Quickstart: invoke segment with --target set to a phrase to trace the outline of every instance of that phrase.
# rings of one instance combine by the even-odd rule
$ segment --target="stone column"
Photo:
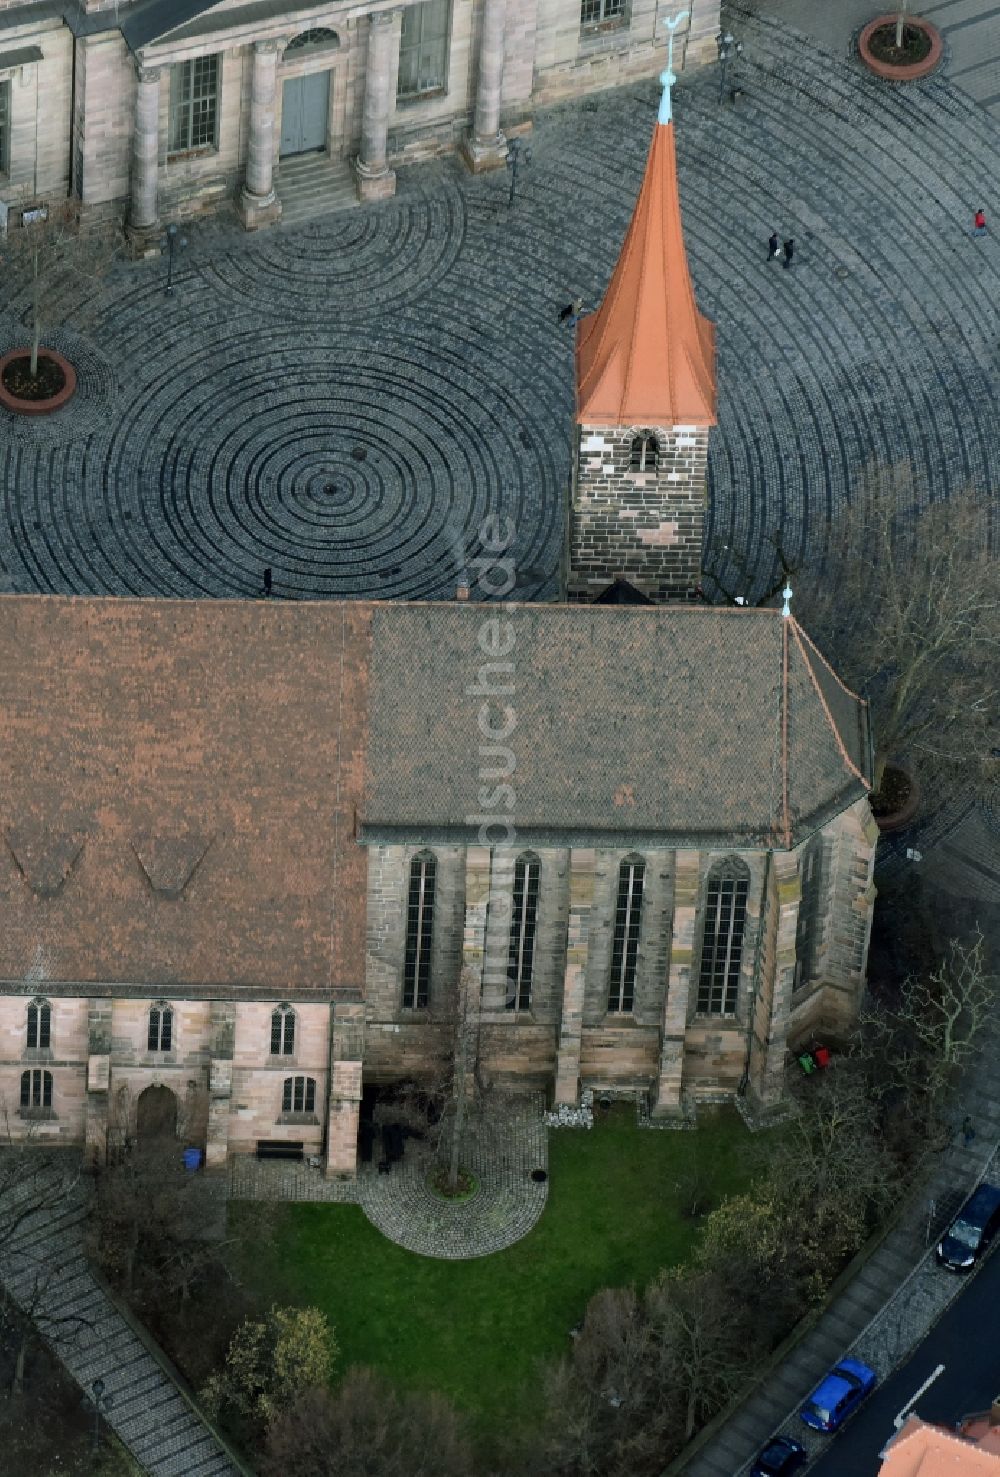
[[[393,58],[398,45],[398,37],[395,12],[376,12],[369,17],[368,53],[364,96],[361,149],[355,163],[358,193],[363,201],[390,198],[395,192],[395,173],[387,167],[387,147]]]
[[[160,88],[161,69],[138,66],[137,71],[137,87],[133,128],[131,194],[129,218],[129,234],[138,245],[145,245],[158,228],[157,177],[158,173]]]
[[[506,9],[506,0],[484,0],[480,41],[473,133],[465,141],[463,152],[471,169],[476,172],[504,166],[506,159],[506,141],[500,129],[500,112],[503,74]]]
[[[596,881],[596,850],[573,848],[570,855],[570,897],[562,1007],[557,1050],[555,1093],[555,1105],[576,1106],[579,1098],[582,1032],[590,925]]]
[[[222,1169],[227,1162],[235,1048],[236,1009],[231,1001],[213,1001],[210,1010],[209,1104],[205,1159],[206,1169]]]
[[[692,969],[695,943],[694,939],[700,882],[700,854],[696,851],[677,851],[675,862],[674,906],[668,979],[662,1030],[660,1062],[655,1101],[652,1111],[654,1117],[678,1116],[683,1112],[682,1097],[683,1066]]]
[[[331,1009],[330,1083],[327,1129],[325,1174],[339,1178],[354,1177],[357,1172],[357,1152],[363,1077],[364,1030],[364,1004],[357,1002],[338,1002]]]
[[[277,42],[272,39],[254,42],[251,93],[250,128],[245,183],[240,195],[240,212],[245,228],[251,230],[280,219],[281,205],[273,186],[274,136],[277,57]]]
[[[95,1167],[106,1162],[109,1121],[110,1057],[113,1007],[110,999],[98,998],[90,1000],[88,1010],[88,1054],[85,1111],[85,1144],[88,1165]]]

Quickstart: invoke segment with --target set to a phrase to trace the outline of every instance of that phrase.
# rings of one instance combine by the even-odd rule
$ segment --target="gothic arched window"
[[[315,1112],[316,1084],[315,1079],[304,1076],[295,1076],[284,1079],[282,1105],[282,1111],[286,1113],[310,1114]]]
[[[507,986],[505,1004],[507,1010],[530,1009],[540,873],[540,862],[536,856],[530,853],[518,857],[515,864],[513,885],[507,973]]]
[[[26,1044],[29,1049],[46,1049],[50,1047],[51,1005],[46,999],[36,999],[29,1004],[27,1010],[27,1037]]]
[[[278,1006],[271,1014],[271,1028],[270,1051],[272,1055],[292,1055],[294,1050],[295,1026],[295,1014],[291,1007],[283,1004]]]
[[[436,860],[431,852],[422,852],[412,859],[410,868],[403,981],[403,1007],[407,1009],[428,1007],[436,877]]]
[[[632,439],[630,453],[630,472],[655,472],[658,466],[659,448],[656,435],[651,432],[643,432]]]
[[[147,1047],[148,1051],[170,1052],[172,1043],[172,1024],[173,1012],[168,1003],[161,1002],[151,1008],[149,1013]]]
[[[620,864],[612,946],[612,955],[608,999],[608,1012],[631,1012],[633,1008],[635,979],[640,933],[644,882],[644,864],[641,859],[628,858]]]
[[[739,978],[745,930],[747,900],[749,885],[749,869],[735,858],[715,865],[710,870],[707,883],[697,1002],[697,1013],[728,1016],[736,1013],[739,989]]]

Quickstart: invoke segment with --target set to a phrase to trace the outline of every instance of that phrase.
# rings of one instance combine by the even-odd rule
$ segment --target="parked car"
[[[800,1417],[808,1426],[827,1433],[836,1430],[855,1410],[877,1384],[876,1372],[856,1359],[846,1358],[839,1362],[815,1389],[800,1410]]]
[[[750,1477],[789,1477],[800,1470],[805,1463],[808,1455],[806,1448],[799,1442],[787,1437],[775,1437],[770,1440],[757,1456],[750,1472]]]
[[[1000,1226],[1000,1188],[983,1182],[965,1204],[936,1248],[936,1258],[940,1264],[956,1272],[968,1271],[985,1251]]]

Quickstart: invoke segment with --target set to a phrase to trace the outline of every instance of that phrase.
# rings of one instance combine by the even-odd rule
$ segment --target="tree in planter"
[[[29,293],[30,377],[35,382],[38,378],[38,363],[42,334],[68,306],[66,296],[72,287],[89,287],[88,302],[81,305],[79,291],[72,305],[74,310],[92,311],[96,287],[121,253],[124,241],[120,224],[82,226],[80,205],[70,200],[47,207],[46,216],[9,231],[3,250],[3,263],[15,280],[26,282]]]

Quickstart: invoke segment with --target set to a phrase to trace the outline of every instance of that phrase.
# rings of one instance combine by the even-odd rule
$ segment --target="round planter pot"
[[[902,830],[912,822],[919,807],[921,796],[920,787],[914,775],[899,762],[886,767],[902,774],[910,782],[910,791],[908,797],[898,810],[879,816],[874,817],[881,833],[888,834]]]
[[[57,351],[50,349],[39,349],[39,358],[54,362],[62,371],[66,380],[63,386],[54,396],[44,400],[27,400],[13,394],[3,385],[3,374],[10,362],[30,355],[30,348],[19,347],[0,357],[0,405],[15,414],[33,416],[49,414],[61,408],[72,398],[77,386],[77,378],[73,366]]]
[[[895,26],[898,14],[894,12],[878,16],[867,24],[860,33],[858,47],[861,58],[868,69],[885,80],[904,82],[918,80],[930,74],[939,66],[943,52],[943,42],[939,31],[931,23],[919,18],[906,16],[905,26],[923,32],[930,42],[930,50],[924,58],[917,62],[896,64],[879,59],[871,53],[871,38],[874,32],[885,26]]]

